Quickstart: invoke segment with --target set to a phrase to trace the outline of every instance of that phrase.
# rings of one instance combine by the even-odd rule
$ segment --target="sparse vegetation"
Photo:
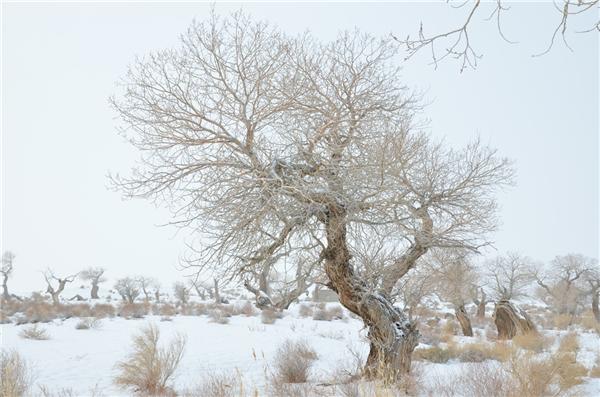
[[[40,340],[46,340],[50,339],[50,336],[45,328],[43,328],[37,324],[24,327],[19,333],[19,336],[25,339]]]
[[[307,382],[310,369],[313,363],[318,357],[316,352],[305,342],[294,342],[288,340],[281,346],[277,350],[273,365],[275,371],[273,379],[275,383],[303,383]]]
[[[179,335],[164,348],[159,347],[159,329],[153,325],[147,325],[133,339],[133,350],[127,358],[117,364],[118,375],[114,380],[116,385],[142,395],[175,395],[170,383],[183,356],[186,342],[185,337]]]
[[[33,381],[32,375],[28,365],[24,359],[15,351],[10,351],[3,349],[0,352],[0,396],[5,397],[18,397],[28,395]]]

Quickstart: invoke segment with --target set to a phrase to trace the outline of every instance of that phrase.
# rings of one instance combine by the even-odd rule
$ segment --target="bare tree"
[[[3,290],[2,295],[3,298],[8,300],[11,296],[9,293],[7,285],[8,279],[11,275],[13,271],[14,261],[16,256],[13,252],[9,251],[5,251],[2,256],[1,263],[0,272],[2,275],[3,281],[2,286]]]
[[[591,271],[597,268],[595,261],[580,254],[567,254],[569,255],[555,257],[551,262],[549,267],[545,269],[541,266],[537,266],[532,273],[537,283],[548,295],[555,310],[560,314],[570,314],[574,316],[585,294],[586,282],[586,274]]]
[[[447,58],[454,58],[461,63],[461,72],[468,67],[476,69],[478,59],[482,57],[472,46],[470,32],[473,23],[482,12],[482,0],[467,1],[451,7],[458,9],[468,9],[461,23],[454,28],[435,34],[426,34],[422,21],[416,37],[408,35],[405,39],[392,35],[394,39],[405,46],[407,53],[406,59],[410,58],[423,49],[428,49],[431,53],[434,64],[437,68],[438,63]],[[563,0],[559,3],[554,3],[557,14],[557,21],[549,43],[545,49],[534,56],[544,55],[551,50],[557,38],[561,37],[567,48],[571,49],[566,38],[569,31],[569,21],[575,16],[586,14],[591,15],[598,10],[598,0]],[[494,22],[500,36],[507,42],[512,44],[516,43],[507,38],[502,29],[502,17],[510,8],[505,0],[496,0],[491,2],[488,16],[486,20]],[[600,31],[600,20],[597,20],[593,25],[577,33]]]
[[[459,249],[436,249],[431,251],[427,261],[432,270],[432,275],[435,279],[436,287],[436,294],[444,301],[452,303],[455,311],[455,315],[461,327],[464,336],[473,336],[472,328],[470,319],[465,308],[466,304],[472,299],[472,290],[478,279],[478,275],[474,267],[470,261],[468,251]]]
[[[181,305],[185,305],[188,303],[190,294],[188,289],[183,282],[175,282],[173,286],[173,290],[175,298],[176,298]]]
[[[47,269],[43,274],[47,284],[47,293],[51,295],[52,300],[54,304],[60,304],[60,295],[63,291],[67,283],[72,283],[77,277],[79,273],[71,275],[62,278],[55,275],[53,270]],[[52,286],[53,282],[57,283],[56,287]]]
[[[487,276],[490,281],[490,287],[492,290],[493,298],[498,301],[504,300],[509,301],[526,295],[527,289],[533,281],[531,270],[533,264],[532,260],[515,252],[510,252],[506,254],[487,261],[485,265],[487,269]]]
[[[158,283],[157,280],[151,277],[143,276],[137,276],[136,279],[138,285],[144,295],[145,302],[149,302],[153,290],[156,291],[158,287],[156,287]]]
[[[106,278],[103,277],[105,270],[104,268],[96,267],[97,268],[91,267],[79,273],[80,278],[87,281],[90,281],[92,285],[90,295],[91,299],[99,299],[98,290],[99,292],[99,284],[106,281]]]
[[[338,294],[341,304],[364,320],[371,344],[365,370],[367,376],[379,376],[383,370],[395,377],[410,369],[411,355],[419,337],[415,325],[384,295],[375,290],[356,271],[350,248],[366,235],[388,236],[395,245],[409,250],[394,263],[402,267],[428,245],[481,244],[481,235],[494,224],[494,188],[512,178],[509,163],[478,141],[463,150],[449,150],[420,132],[414,120],[417,102],[398,78],[398,68],[394,62],[398,44],[388,40],[379,40],[357,32],[343,34],[330,43],[322,43],[307,35],[291,39],[262,23],[254,23],[240,12],[225,20],[214,17],[206,23],[194,23],[182,38],[182,48],[150,54],[133,65],[124,81],[126,89],[113,103],[126,128],[122,132],[142,151],[142,162],[129,179],[115,178],[117,185],[129,196],[151,197],[165,202],[174,212],[176,225],[193,228],[202,244],[193,263],[199,272],[212,265],[230,277],[284,254],[289,260],[310,256],[329,278],[328,286]],[[471,208],[452,202],[457,192],[481,205]],[[396,273],[394,283],[404,274]]]
[[[139,281],[136,278],[126,277],[117,280],[114,287],[121,296],[123,300],[129,303],[133,303],[140,294],[141,293]]]

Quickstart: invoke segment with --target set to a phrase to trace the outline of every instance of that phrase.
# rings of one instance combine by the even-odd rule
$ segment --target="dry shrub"
[[[46,329],[42,328],[37,323],[30,326],[24,328],[19,332],[19,336],[25,339],[40,340],[46,340],[51,339]]]
[[[149,313],[149,305],[142,303],[123,303],[118,309],[118,316],[123,317],[129,319],[133,318],[138,319],[142,318]]]
[[[450,350],[446,348],[442,348],[438,346],[433,346],[435,347],[427,348],[415,349],[413,355],[413,360],[422,361],[427,361],[435,363],[445,363],[449,361],[452,357]]]
[[[24,314],[25,318],[25,322],[34,323],[41,322],[46,323],[52,321],[58,317],[57,309],[60,309],[55,305],[53,305],[47,302],[41,301],[31,301],[29,305],[25,309]]]
[[[281,346],[277,350],[274,361],[275,372],[274,383],[278,384],[287,383],[304,383],[308,380],[309,371],[313,363],[318,357],[315,351],[305,342],[293,342],[288,340]]]
[[[7,397],[14,397],[28,395],[29,390],[33,380],[30,371],[26,362],[16,351],[10,351],[2,350],[0,353],[0,396]]]
[[[261,315],[261,322],[264,324],[271,324],[275,323],[277,319],[279,319],[283,318],[283,314],[281,312],[271,308],[266,308],[262,310]]]
[[[79,304],[68,304],[62,306],[62,313],[64,318],[79,317],[87,317],[91,316],[91,309],[88,303],[81,303]]]
[[[595,365],[589,372],[589,376],[593,378],[600,378],[600,355],[596,357],[596,361]]]
[[[236,309],[237,313],[241,314],[247,317],[251,317],[256,316],[257,312],[254,306],[250,301],[246,301],[241,307],[236,307]]]
[[[209,319],[210,317],[210,322],[216,323],[219,324],[228,324],[229,322],[229,317],[228,313],[226,313],[219,309],[213,309],[208,312]]]
[[[580,364],[575,361],[575,355],[571,353],[557,353],[552,355],[540,357],[530,352],[513,355],[508,363],[506,370],[512,377],[515,383],[516,396],[541,396],[550,394],[555,395],[560,395],[570,388],[583,382],[582,377],[587,374],[587,370]]]
[[[170,304],[166,303],[158,306],[156,310],[158,315],[165,316],[173,316],[177,314],[177,310],[175,306],[174,306]]]
[[[313,307],[307,304],[301,304],[299,308],[299,314],[301,318],[311,317],[313,314]]]
[[[98,303],[100,304],[95,304],[91,309],[91,316],[101,319],[101,318],[114,317],[115,315],[115,309],[112,305],[108,304],[104,304]]]
[[[158,328],[152,324],[142,328],[140,335],[133,336],[133,350],[127,358],[116,365],[119,374],[114,380],[115,384],[125,389],[129,389],[142,395],[176,395],[169,384],[183,356],[186,340],[182,335],[178,335],[164,348],[159,347],[158,343],[160,334]]]
[[[330,308],[326,308],[326,306],[322,307],[319,304],[319,308],[313,313],[313,320],[322,321],[331,321],[337,319],[341,319],[345,318],[343,310],[340,306],[334,306]]]
[[[577,333],[571,332],[561,337],[558,352],[567,353],[576,353],[579,349],[579,343]]]
[[[441,378],[435,376],[430,380],[431,388],[428,388],[428,395],[439,397],[469,396],[502,397],[518,397],[514,393],[514,383],[509,374],[504,371],[499,365],[491,363],[473,363],[465,366],[460,374],[453,379]],[[531,396],[518,396],[521,397],[533,397]]]
[[[563,330],[567,329],[569,325],[571,325],[573,318],[571,315],[565,314],[555,314],[552,318],[552,324],[555,329]]]
[[[538,353],[547,350],[552,341],[552,338],[546,337],[536,333],[530,332],[531,333],[519,334],[515,335],[512,340],[513,344],[523,349]]]
[[[82,318],[75,326],[75,329],[79,330],[98,329],[102,326],[101,322],[99,319],[92,317]]]
[[[204,375],[200,384],[192,390],[187,390],[182,393],[182,397],[233,397],[247,395],[244,393],[243,380],[239,372],[235,374],[229,374],[225,373]]]

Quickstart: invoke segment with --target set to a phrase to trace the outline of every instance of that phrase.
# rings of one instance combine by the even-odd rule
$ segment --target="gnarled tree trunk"
[[[6,274],[3,274],[3,282],[2,286],[3,290],[3,298],[7,300],[11,297],[8,290],[7,285],[8,278],[8,274],[4,273]]]
[[[458,321],[459,322],[464,336],[469,336],[469,337],[473,336],[473,332],[470,320],[466,312],[464,305],[460,305],[462,306],[455,307],[455,314]]]
[[[481,320],[485,318],[485,310],[487,302],[486,299],[486,295],[482,288],[481,290],[481,299],[476,302],[477,304],[477,311],[476,315],[477,319]]]
[[[494,314],[494,319],[498,332],[498,339],[512,339],[515,335],[519,334],[536,333],[537,331],[534,324],[526,313],[522,309],[516,308],[507,300],[501,300],[496,304]]]
[[[91,290],[91,299],[99,299],[99,295],[98,294],[99,288],[98,284],[93,284]]]
[[[338,295],[342,305],[352,312],[361,317],[368,329],[368,337],[370,341],[370,350],[364,371],[366,376],[370,378],[377,377],[393,380],[410,371],[412,353],[417,344],[418,332],[415,325],[383,295],[369,289],[362,279],[355,275],[347,245],[345,212],[341,205],[329,205],[325,223],[327,239],[327,247],[324,253],[325,263],[325,271],[330,281],[330,285]]]

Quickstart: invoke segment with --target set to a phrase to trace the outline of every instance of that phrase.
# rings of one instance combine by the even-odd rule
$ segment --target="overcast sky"
[[[168,212],[142,200],[122,201],[119,194],[107,189],[109,171],[125,174],[139,155],[116,133],[117,120],[106,99],[115,91],[115,83],[136,55],[178,45],[178,37],[194,19],[206,19],[211,5],[171,4],[34,4],[5,3],[2,7],[2,179],[1,250],[11,249],[17,254],[12,285],[18,291],[44,288],[40,271],[50,266],[62,275],[92,265],[106,267],[110,278],[139,273],[157,277],[167,285],[183,276],[176,269],[179,256],[185,252],[186,233],[158,225],[169,220]],[[599,125],[598,34],[570,34],[571,52],[559,41],[548,55],[536,58],[530,56],[546,48],[558,17],[550,2],[513,6],[503,22],[504,33],[519,44],[511,45],[501,40],[493,22],[484,22],[484,12],[475,18],[470,36],[474,47],[483,54],[477,70],[460,73],[458,63],[446,62],[434,70],[427,50],[405,63],[403,73],[407,85],[426,91],[427,106],[424,115],[431,120],[428,131],[454,145],[461,145],[478,135],[516,163],[519,185],[500,194],[502,224],[493,238],[499,251],[516,250],[542,261],[573,251],[598,258],[598,145]],[[370,4],[244,4],[243,8],[259,19],[266,19],[291,34],[309,30],[324,40],[333,38],[339,30],[357,28],[376,35],[416,33],[421,19],[427,31],[436,32],[453,26],[467,10],[455,10],[445,5],[415,3]],[[574,21],[574,29],[592,26],[597,14]],[[239,4],[216,4],[216,13],[226,13],[239,8]]]

